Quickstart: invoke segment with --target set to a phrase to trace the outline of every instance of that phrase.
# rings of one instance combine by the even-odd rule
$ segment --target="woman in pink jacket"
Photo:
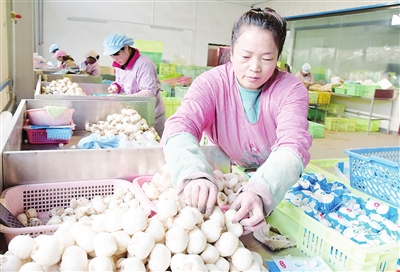
[[[252,9],[241,16],[233,26],[231,41],[231,62],[216,67],[202,74],[194,80],[176,113],[167,120],[162,142],[166,159],[171,171],[171,177],[178,194],[188,205],[196,207],[210,215],[216,203],[218,189],[213,176],[213,170],[200,148],[199,143],[204,133],[212,143],[222,148],[235,164],[243,167],[258,168],[247,184],[239,192],[231,207],[237,211],[233,222],[240,222],[248,233],[265,225],[265,219],[282,200],[286,192],[299,178],[310,159],[309,150],[313,139],[308,132],[308,92],[304,85],[293,75],[279,70],[276,65],[286,38],[286,21],[272,9]]]
[[[165,120],[165,107],[159,92],[161,87],[157,75],[156,68],[151,60],[144,55],[141,55],[138,49],[133,47],[134,40],[125,35],[115,34],[110,34],[104,39],[103,44],[105,50],[103,55],[110,55],[114,61],[112,65],[115,69],[116,78],[115,80],[108,89],[110,93],[119,94],[125,94],[138,97],[156,97],[155,116],[155,129],[161,138],[163,133]]]
[[[89,50],[84,56],[86,59],[86,60],[80,63],[80,67],[79,67],[82,71],[84,68],[84,72],[90,75],[95,76],[99,76],[102,74],[102,70],[98,62],[99,58],[99,56],[97,52],[93,50]]]

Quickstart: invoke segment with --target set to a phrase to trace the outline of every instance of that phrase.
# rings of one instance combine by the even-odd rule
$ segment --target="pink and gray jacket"
[[[310,159],[309,149],[313,140],[308,131],[308,92],[304,85],[294,76],[276,69],[270,79],[265,83],[260,95],[260,106],[258,120],[254,123],[248,122],[239,91],[231,62],[212,69],[202,74],[194,80],[176,113],[167,120],[162,140],[166,159],[171,171],[173,184],[180,194],[185,186],[191,179],[204,178],[214,181],[211,167],[205,158],[198,143],[201,139],[204,133],[212,143],[218,146],[231,158],[232,162],[240,166],[258,169],[243,190],[252,190],[262,197],[264,205],[264,211],[267,216],[279,203],[288,189],[298,180],[304,168],[308,163]]]
[[[129,61],[124,70],[118,63],[114,62],[112,65],[115,69],[116,77],[115,82],[111,83],[118,87],[118,93],[123,93],[139,97],[156,97],[155,116],[155,128],[161,138],[164,129],[165,117],[165,107],[160,94],[160,83],[158,79],[156,69],[152,61],[146,55],[141,55],[138,49],[134,49],[135,51],[133,58]]]

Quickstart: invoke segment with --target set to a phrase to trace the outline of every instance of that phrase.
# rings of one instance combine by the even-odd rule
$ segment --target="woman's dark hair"
[[[284,65],[285,69],[288,73],[292,73],[291,72],[290,64],[289,66],[286,62]]]
[[[286,38],[286,22],[276,11],[268,7],[263,10],[259,8],[254,8],[243,14],[234,24],[232,29],[231,44],[232,51],[241,31],[242,27],[252,26],[256,26],[271,32],[274,38],[274,41],[278,49],[278,59],[282,51],[284,43]]]
[[[63,56],[63,61],[65,61],[69,60],[74,61],[74,59],[69,55],[65,55],[67,56]]]

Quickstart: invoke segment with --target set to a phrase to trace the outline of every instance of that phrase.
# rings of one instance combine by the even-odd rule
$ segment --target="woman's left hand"
[[[266,225],[263,204],[261,197],[255,193],[251,191],[242,191],[236,198],[231,205],[230,208],[236,210],[237,212],[232,222],[234,223],[239,222],[243,226],[244,230],[244,234],[246,234],[262,228]]]

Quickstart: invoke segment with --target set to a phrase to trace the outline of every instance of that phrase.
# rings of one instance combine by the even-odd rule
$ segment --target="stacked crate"
[[[144,40],[135,40],[134,47],[138,49],[142,55],[145,55],[151,59],[157,68],[162,61],[163,46],[163,42],[158,41]]]

